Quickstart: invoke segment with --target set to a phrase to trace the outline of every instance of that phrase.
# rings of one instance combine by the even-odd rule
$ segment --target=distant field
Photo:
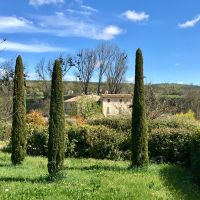
[[[117,161],[119,162],[105,160],[83,159],[65,159],[65,169],[63,175],[60,179],[50,182],[47,177],[47,161],[45,158],[37,157],[27,157],[23,165],[15,167],[10,164],[10,155],[0,152],[0,199],[5,200],[39,199],[58,200],[71,199],[76,200],[80,199],[82,200],[107,199],[153,200],[161,199],[164,200],[170,199],[177,200],[196,200],[200,199],[200,192],[195,184],[193,184],[189,175],[186,170],[176,166],[163,164],[159,165],[151,164],[148,169],[132,170],[128,170],[129,162]]]

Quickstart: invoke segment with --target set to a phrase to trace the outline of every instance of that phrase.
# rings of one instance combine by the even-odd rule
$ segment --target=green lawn
[[[200,199],[200,191],[195,184],[193,184],[187,171],[179,167],[170,165],[156,165],[154,164],[150,165],[148,169],[132,170],[128,170],[129,162],[88,159],[65,159],[65,168],[62,178],[50,182],[47,175],[47,161],[45,158],[37,157],[27,157],[23,165],[15,167],[10,162],[10,155],[0,152],[0,199],[4,200],[9,199],[9,200],[16,199],[23,200],[36,199],[57,200],[68,199],[79,200],[77,199],[86,200],[104,199],[107,200],[113,199],[150,200],[162,199],[185,200],[196,200]]]

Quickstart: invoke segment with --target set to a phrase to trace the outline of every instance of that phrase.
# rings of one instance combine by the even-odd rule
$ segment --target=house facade
[[[131,110],[132,100],[133,98],[131,94],[102,94],[101,96],[93,95],[86,95],[78,96],[65,100],[65,112],[68,113],[72,110],[74,104],[79,101],[79,102],[85,99],[89,100],[92,99],[97,102],[100,102],[102,106],[102,112],[105,117],[112,116],[127,115],[131,115],[132,109]]]
[[[131,94],[102,94],[101,97],[102,107],[102,111],[105,117],[110,116],[127,115],[131,115],[132,109],[131,110],[132,100],[133,98]]]

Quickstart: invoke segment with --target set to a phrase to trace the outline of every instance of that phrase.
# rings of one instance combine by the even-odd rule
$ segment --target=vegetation
[[[26,118],[25,97],[25,90],[24,73],[24,69],[21,56],[18,56],[16,60],[15,73],[14,81],[13,104],[13,112],[12,131],[11,138],[12,148],[12,152],[11,159],[13,164],[21,164],[24,158],[25,158],[26,150]]]
[[[133,199],[144,200],[148,199],[153,200],[157,199],[170,200],[195,200],[200,199],[200,193],[197,187],[192,183],[190,174],[184,169],[177,166],[173,166],[165,164],[157,165],[149,165],[148,170],[144,169],[140,169],[128,170],[129,162],[119,161],[117,162],[105,160],[83,159],[66,159],[65,164],[66,168],[63,172],[63,176],[52,181],[48,179],[46,172],[46,159],[39,157],[27,157],[23,166],[13,167],[9,162],[9,154],[1,153],[0,151],[0,159],[1,163],[0,168],[0,199],[8,200],[25,199],[53,199],[57,200],[76,199],[78,200],[83,199],[87,200],[98,199]]]
[[[145,104],[144,87],[143,64],[143,60],[142,53],[140,49],[139,48],[136,52],[135,76],[135,82],[134,91],[133,104],[132,109],[133,107],[132,116],[132,156],[131,158],[132,162],[132,166],[137,167],[143,166],[148,164],[148,143],[147,132],[146,115]]]
[[[49,130],[48,151],[48,171],[51,177],[52,176],[56,176],[59,172],[59,171],[63,169],[64,155],[65,136],[64,135],[65,128],[64,121],[64,104],[63,95],[62,74],[62,70],[60,64],[60,60],[56,60],[54,66],[52,74],[51,96],[50,106],[49,123]]]

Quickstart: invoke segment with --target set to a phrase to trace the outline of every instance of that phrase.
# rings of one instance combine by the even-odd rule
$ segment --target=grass
[[[180,167],[166,164],[156,165],[154,164],[150,165],[148,169],[128,170],[129,162],[88,159],[65,159],[65,169],[61,177],[53,181],[49,181],[47,173],[47,162],[46,158],[38,157],[27,157],[23,165],[19,166],[13,166],[10,162],[10,155],[5,153],[0,152],[0,199],[4,200],[9,199],[30,200],[37,199],[60,200],[64,199],[83,200],[109,199],[132,200],[155,200],[160,199],[187,200],[195,200],[200,199],[200,192],[195,184],[192,183],[191,178],[187,171]]]

